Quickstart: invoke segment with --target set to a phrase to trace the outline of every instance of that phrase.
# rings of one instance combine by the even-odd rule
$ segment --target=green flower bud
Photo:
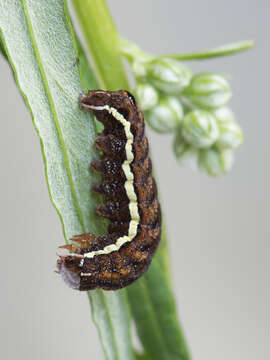
[[[181,128],[180,126],[177,130],[173,143],[173,151],[175,155],[176,158],[180,164],[184,166],[186,165],[190,166],[193,170],[198,170],[198,150],[194,148],[186,142],[182,135]]]
[[[146,76],[146,71],[145,64],[143,62],[139,61],[134,61],[131,66],[133,74],[136,79],[142,78]]]
[[[195,110],[188,113],[184,116],[182,127],[182,134],[184,138],[188,143],[194,147],[198,148],[202,148],[209,147],[218,139],[219,135],[219,131],[216,119],[211,113],[201,110]]]
[[[192,76],[192,72],[186,67],[177,61],[173,59],[167,58],[155,58],[146,64],[147,77],[152,84],[160,90],[166,93],[175,93],[181,90],[188,85],[190,81]]]
[[[212,112],[215,116],[219,125],[223,123],[228,122],[235,121],[234,115],[230,108],[226,107],[220,107],[218,108],[213,110]]]
[[[182,106],[178,99],[174,97],[163,97],[159,102],[157,106],[148,111],[146,115],[146,120],[152,129],[160,133],[169,133],[174,132],[181,122],[183,117],[183,111]]]
[[[190,102],[195,105],[202,108],[207,109],[214,109],[223,106],[228,103],[231,97],[231,92],[229,84],[225,77],[219,74],[213,73],[201,73],[194,76],[193,77],[188,87],[184,91],[184,93]]]
[[[211,148],[207,149],[202,149],[200,150],[199,159],[198,164],[199,162],[199,167],[209,175],[212,176],[218,176],[226,173],[231,169],[233,162],[234,158],[233,151],[231,150],[225,150],[221,151],[216,149],[217,148]]]
[[[223,107],[214,111],[213,113],[216,117],[220,132],[219,138],[215,144],[219,149],[227,149],[231,148],[232,149],[237,147],[241,145],[244,141],[244,137],[241,129],[234,119],[233,114],[229,108]]]
[[[239,125],[235,122],[230,122],[232,123],[224,123],[224,125],[219,127],[220,131],[220,136],[215,145],[221,149],[232,148],[230,149],[236,148],[241,145],[244,141],[244,137],[241,129]]]
[[[182,158],[184,156],[186,152],[190,150],[191,146],[186,142],[182,134],[181,127],[179,127],[174,138],[173,145],[173,151],[175,155],[178,160]]]
[[[154,87],[150,85],[145,83],[142,83],[137,85],[136,89],[136,93],[137,97],[140,107],[142,111],[148,110],[152,108],[157,104],[158,100],[158,94]]]

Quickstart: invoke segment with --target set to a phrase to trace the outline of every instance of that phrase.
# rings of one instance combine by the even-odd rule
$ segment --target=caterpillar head
[[[60,256],[57,262],[57,268],[59,273],[67,284],[70,287],[74,289],[79,289],[80,287],[81,275],[81,257],[69,255],[65,256]]]

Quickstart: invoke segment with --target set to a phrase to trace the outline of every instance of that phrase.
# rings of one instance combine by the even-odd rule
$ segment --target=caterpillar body
[[[160,239],[161,227],[161,211],[157,196],[156,184],[151,174],[152,170],[151,160],[148,156],[148,142],[144,132],[144,118],[132,95],[125,90],[115,91],[89,90],[87,95],[81,95],[79,101],[81,109],[92,111],[98,120],[104,124],[104,131],[98,135],[94,146],[103,153],[102,158],[92,161],[91,167],[102,175],[103,181],[93,186],[93,191],[103,195],[107,202],[96,207],[97,214],[110,220],[108,235],[97,236],[89,233],[77,235],[70,240],[74,243],[61,247],[70,250],[70,254],[58,257],[57,266],[58,270],[64,280],[70,287],[80,290],[89,290],[97,288],[102,288],[106,290],[115,290],[127,286],[136,280],[146,271],[157,248]]]

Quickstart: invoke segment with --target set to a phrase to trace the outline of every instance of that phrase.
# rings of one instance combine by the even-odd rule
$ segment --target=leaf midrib
[[[50,109],[53,117],[57,132],[58,137],[61,147],[66,167],[66,170],[70,185],[72,195],[77,213],[78,219],[82,228],[82,232],[86,232],[85,228],[86,229],[83,218],[82,211],[79,205],[79,201],[76,192],[74,184],[70,167],[68,154],[58,118],[55,106],[48,82],[43,65],[34,33],[30,17],[25,0],[22,0],[22,6],[24,13],[26,21],[27,26],[29,31],[29,37],[31,42],[33,46],[34,55],[36,58],[40,73],[43,83],[44,89],[48,99]]]

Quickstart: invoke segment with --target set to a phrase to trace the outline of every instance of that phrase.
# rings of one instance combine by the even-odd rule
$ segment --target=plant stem
[[[130,88],[128,82],[124,69],[121,57],[119,56],[118,45],[118,33],[109,11],[105,0],[72,0],[73,6],[76,12],[82,29],[84,34],[87,46],[92,56],[93,63],[100,86],[104,89],[111,90],[126,89]]]
[[[225,45],[212,49],[199,52],[190,53],[182,54],[166,54],[160,55],[182,61],[193,60],[201,60],[213,58],[218,57],[228,56],[231,55],[248,50],[254,46],[254,42],[250,40],[246,41],[244,41]]]

